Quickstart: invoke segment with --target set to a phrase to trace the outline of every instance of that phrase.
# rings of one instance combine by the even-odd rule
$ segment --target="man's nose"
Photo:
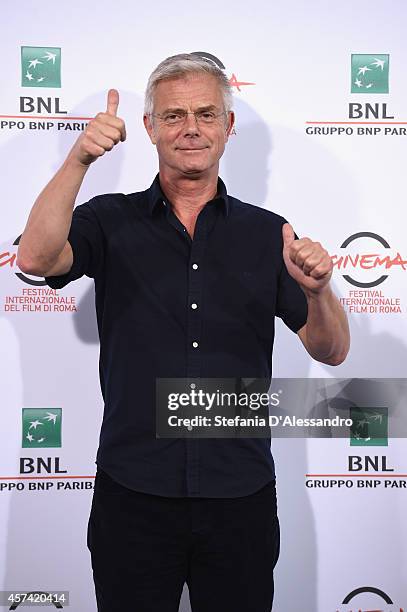
[[[199,135],[200,131],[198,122],[194,113],[190,113],[186,114],[185,120],[183,128],[184,132],[184,135],[190,135],[194,134]]]

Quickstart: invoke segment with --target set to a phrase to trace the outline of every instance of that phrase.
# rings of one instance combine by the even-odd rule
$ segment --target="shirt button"
[[[198,343],[199,342],[194,341],[192,344],[193,347],[196,348],[199,346]]]
[[[198,264],[194,263],[193,265],[192,263],[192,268],[195,270],[199,269],[198,268]]]
[[[197,309],[198,307],[199,306],[195,303],[192,303],[191,306],[192,309]]]

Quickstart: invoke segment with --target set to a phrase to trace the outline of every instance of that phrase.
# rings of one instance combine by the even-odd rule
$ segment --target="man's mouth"
[[[205,149],[208,147],[193,147],[189,148],[177,147],[177,150],[186,151],[200,151]]]

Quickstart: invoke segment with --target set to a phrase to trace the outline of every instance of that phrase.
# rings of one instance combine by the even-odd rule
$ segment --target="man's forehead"
[[[209,74],[201,73],[192,73],[185,76],[163,80],[158,83],[155,91],[154,100],[156,104],[171,106],[183,105],[191,103],[205,105],[218,105],[222,100],[222,92],[219,84],[215,77]]]

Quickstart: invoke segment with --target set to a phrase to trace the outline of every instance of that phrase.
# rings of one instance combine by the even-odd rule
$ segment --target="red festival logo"
[[[331,258],[334,266],[339,270],[354,270],[358,269],[362,270],[379,269],[389,270],[394,267],[398,267],[406,272],[407,268],[407,260],[402,258],[399,252],[383,255],[380,253],[368,252],[370,253],[357,253],[353,255],[348,254],[344,255],[332,255]],[[390,244],[380,235],[370,232],[359,232],[348,237],[339,247],[345,250],[353,241],[363,238],[372,239],[379,243],[380,247],[386,249],[391,249]],[[369,288],[377,286],[384,282],[388,278],[388,274],[384,274],[369,282],[364,282],[354,278],[348,274],[343,274],[343,278],[352,285],[362,288]]]

